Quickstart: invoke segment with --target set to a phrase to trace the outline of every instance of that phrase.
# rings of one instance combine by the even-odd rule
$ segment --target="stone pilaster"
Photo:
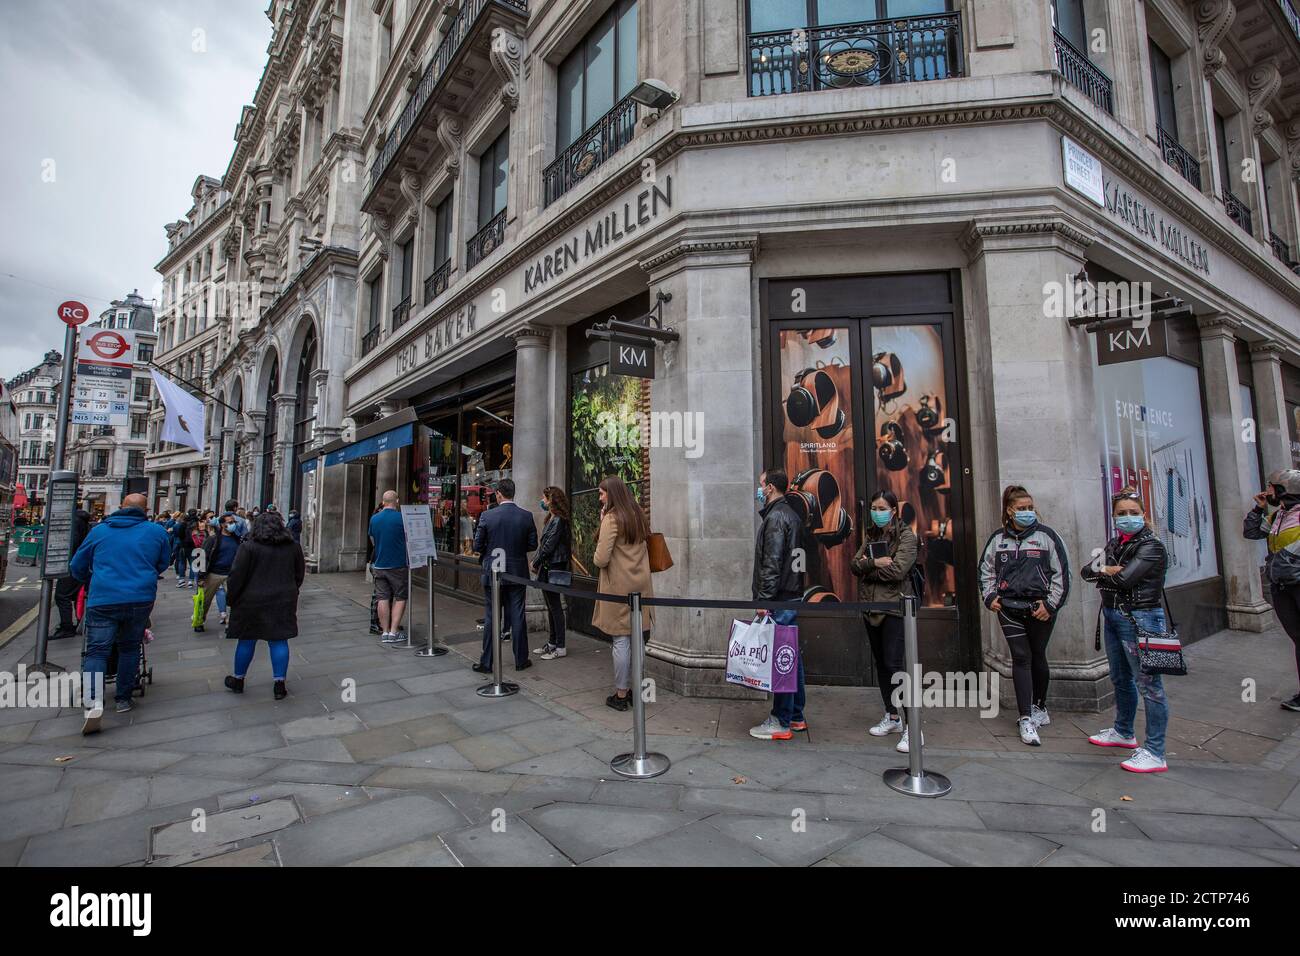
[[[1269,341],[1253,344],[1250,349],[1257,430],[1264,475],[1293,467],[1281,369],[1283,349],[1279,343]]]
[[[512,333],[516,351],[515,398],[512,449],[512,478],[516,486],[516,500],[522,507],[535,512],[544,486],[557,482],[548,473],[551,414],[549,360],[552,329],[527,326]]]
[[[399,458],[402,450],[397,449],[378,453],[377,470],[376,496],[380,498],[387,490],[395,490],[399,492],[399,497],[405,504],[405,497],[398,485],[400,477]],[[402,403],[397,401],[385,401],[380,403],[379,414],[381,420],[396,413],[402,407]],[[367,517],[378,501],[367,503],[366,512]]]

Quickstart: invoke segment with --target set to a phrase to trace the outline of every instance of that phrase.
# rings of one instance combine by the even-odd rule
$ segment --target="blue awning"
[[[414,423],[407,423],[396,428],[374,435],[338,449],[327,454],[324,461],[326,467],[343,463],[385,451],[398,449],[412,444],[414,440]],[[316,459],[301,464],[301,471],[310,471],[316,467]]]

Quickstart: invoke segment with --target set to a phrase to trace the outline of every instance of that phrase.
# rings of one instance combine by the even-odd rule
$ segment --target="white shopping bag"
[[[750,622],[733,620],[728,647],[725,681],[770,693],[772,686],[772,660],[776,624],[770,615],[765,615]]]

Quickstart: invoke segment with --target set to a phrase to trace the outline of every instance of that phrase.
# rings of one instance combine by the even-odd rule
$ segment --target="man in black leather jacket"
[[[1123,542],[1118,536],[1108,540],[1100,569],[1095,569],[1092,563],[1084,566],[1080,576],[1086,581],[1096,583],[1105,607],[1127,610],[1146,609],[1160,607],[1167,564],[1167,551],[1148,525]],[[1120,568],[1112,573],[1106,573],[1107,568]]]
[[[760,475],[756,498],[761,505],[761,523],[756,538],[752,588],[754,601],[793,601],[801,599],[803,571],[797,569],[805,564],[803,523],[785,498],[789,485],[788,475],[783,470],[771,469]],[[797,692],[774,694],[772,713],[763,723],[751,729],[749,734],[759,739],[791,739],[793,731],[804,731],[808,728],[804,716],[805,692],[803,658],[800,652],[797,667]],[[793,625],[798,612],[785,610],[772,614],[778,624]]]

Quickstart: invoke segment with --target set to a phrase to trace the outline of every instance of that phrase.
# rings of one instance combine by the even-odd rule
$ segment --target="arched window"
[[[274,456],[277,437],[277,417],[274,398],[280,391],[278,357],[273,355],[269,380],[267,385],[265,402],[266,414],[262,445],[262,483],[261,494],[255,506],[262,508],[274,501],[275,473],[275,461]]]
[[[301,352],[297,370],[295,390],[293,475],[290,508],[299,509],[302,503],[302,474],[298,464],[298,456],[307,450],[313,436],[316,413],[313,401],[311,374],[316,370],[318,350],[314,329],[309,328]]]

